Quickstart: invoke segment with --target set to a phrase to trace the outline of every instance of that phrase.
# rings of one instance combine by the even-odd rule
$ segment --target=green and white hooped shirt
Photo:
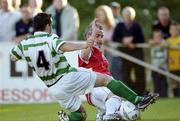
[[[70,68],[70,66],[62,52],[59,48],[64,42],[65,41],[60,40],[60,39],[57,35],[44,32],[35,32],[34,35],[32,35],[28,37],[19,44],[12,48],[11,53],[11,54],[19,60],[20,59],[26,60],[29,66],[33,68],[33,69],[44,83],[48,86],[50,86],[54,84],[61,76],[69,72]]]

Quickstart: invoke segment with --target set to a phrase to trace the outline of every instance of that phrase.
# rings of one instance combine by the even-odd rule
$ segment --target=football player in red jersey
[[[94,41],[94,45],[93,47],[89,47],[86,49],[81,50],[79,51],[78,60],[79,67],[82,67],[92,69],[93,71],[109,75],[111,76],[111,74],[109,70],[109,64],[103,53],[101,49],[101,46],[103,42],[102,40],[103,36],[103,28],[99,22],[97,20],[96,27],[98,28],[100,28],[96,30],[96,35],[92,36],[91,35],[94,27],[91,25],[88,27],[85,33],[85,39],[88,40],[92,40]],[[115,119],[119,116],[117,112],[118,106],[120,106],[120,101],[118,101],[122,99],[112,93],[108,88],[104,87],[96,87],[98,88],[94,88],[91,93],[87,94],[86,95],[87,102],[91,105],[98,107],[97,120],[103,120],[103,116],[105,120]],[[145,105],[149,102],[150,97],[154,96],[155,98],[159,95],[153,94],[151,94],[143,97],[139,96],[133,91],[124,84],[122,82],[122,89],[124,89],[124,91],[122,91],[122,97],[129,101],[135,105],[140,109],[143,109]],[[142,103],[138,103],[131,101],[130,97],[132,97],[132,95],[138,99],[136,100],[141,100],[140,102],[142,101]]]

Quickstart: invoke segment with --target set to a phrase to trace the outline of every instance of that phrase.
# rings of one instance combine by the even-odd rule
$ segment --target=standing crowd
[[[117,49],[131,56],[139,59],[143,61],[144,59],[144,52],[142,48],[136,48],[135,44],[141,43],[145,43],[143,31],[143,27],[135,20],[136,14],[135,9],[129,6],[123,8],[121,13],[121,7],[119,3],[115,2],[112,2],[108,5],[101,5],[96,8],[95,13],[95,17],[99,20],[103,27],[104,34],[103,39],[103,44],[107,45],[112,42],[117,42],[123,44],[123,47],[118,47]],[[166,45],[173,46],[180,45],[179,24],[171,19],[170,12],[168,8],[163,6],[158,9],[157,14],[157,20],[153,22],[152,29],[152,36],[149,43],[152,46],[151,51],[151,55],[152,65],[156,66],[163,70],[168,71],[176,75],[180,76],[180,50],[171,48],[171,47],[166,48],[160,45]],[[42,8],[43,0],[28,0],[27,4],[21,6],[21,0],[0,0],[0,21],[1,25],[0,34],[0,42],[10,41],[14,41],[18,43],[25,38],[33,33],[32,19],[37,13],[42,12]],[[44,12],[51,14],[52,20],[52,27],[53,33],[55,33],[61,38],[65,41],[77,40],[78,32],[80,24],[79,17],[77,9],[70,5],[67,0],[53,0],[51,5]],[[130,87],[136,92],[142,96],[146,89],[146,76],[144,68],[136,64],[121,58],[109,54],[105,52],[111,66],[110,70],[111,70],[112,75],[115,79],[122,80]],[[164,76],[156,72],[152,72],[152,77],[154,88],[154,92],[159,93],[161,97],[168,97],[168,79]],[[174,96],[180,96],[180,83],[174,79],[169,82],[171,83]],[[134,76],[132,79],[132,74]]]

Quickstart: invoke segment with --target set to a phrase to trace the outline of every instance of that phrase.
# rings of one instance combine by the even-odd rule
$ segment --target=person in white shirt
[[[56,34],[62,39],[66,41],[75,40],[77,40],[79,25],[79,18],[78,11],[73,7],[70,4],[69,5],[67,0],[53,0],[52,6],[51,4],[46,10],[46,13],[48,13],[52,15],[53,22],[52,25],[52,32]]]
[[[33,17],[37,14],[42,12],[42,8],[41,10],[43,3],[43,1],[41,0],[28,0],[28,4],[30,8],[31,13],[31,17]]]
[[[1,25],[0,34],[0,42],[7,41],[13,41],[15,38],[15,23],[21,18],[20,14],[16,13],[18,12],[13,12],[12,1],[8,0],[0,0],[0,6],[1,4],[0,13],[0,21]]]

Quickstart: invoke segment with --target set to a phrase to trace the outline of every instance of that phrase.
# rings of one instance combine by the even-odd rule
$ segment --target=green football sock
[[[69,121],[82,121],[83,119],[83,114],[79,112],[72,112],[67,116],[69,117]]]
[[[138,96],[135,92],[128,87],[122,82],[117,80],[112,80],[109,84],[108,82],[107,88],[111,90],[115,95],[122,97],[134,104],[135,104],[139,103],[142,99],[142,97]]]

